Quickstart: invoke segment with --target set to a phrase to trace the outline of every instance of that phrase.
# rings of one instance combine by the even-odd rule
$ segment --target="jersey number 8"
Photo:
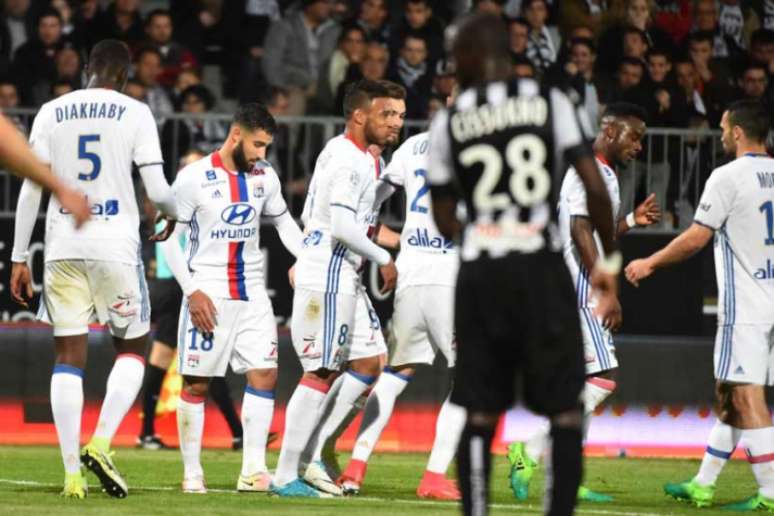
[[[520,207],[528,207],[544,202],[550,191],[551,177],[545,167],[547,153],[545,143],[538,137],[529,133],[513,137],[505,149],[505,159],[511,171],[509,185],[511,195]],[[473,203],[477,211],[494,211],[507,209],[511,204],[510,196],[506,193],[493,193],[501,178],[503,170],[503,162],[501,154],[494,146],[487,144],[477,144],[466,149],[459,155],[460,163],[467,168],[479,162],[483,164],[483,172],[473,192]],[[530,189],[530,179],[532,184]]]

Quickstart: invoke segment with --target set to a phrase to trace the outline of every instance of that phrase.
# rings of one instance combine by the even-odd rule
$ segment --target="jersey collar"
[[[220,168],[230,174],[238,174],[238,172],[228,169],[224,164],[219,152],[220,148],[211,154],[211,160],[212,166],[216,168]]]
[[[612,169],[613,168],[612,166],[602,154],[598,153],[596,155],[595,153],[595,158],[599,161],[604,165]]]
[[[748,152],[743,154],[744,157],[764,157],[766,158],[770,157],[767,153]]]
[[[367,148],[366,147],[359,144],[354,140],[348,132],[344,132],[344,138],[348,140],[354,144],[361,152],[365,153],[367,152]]]

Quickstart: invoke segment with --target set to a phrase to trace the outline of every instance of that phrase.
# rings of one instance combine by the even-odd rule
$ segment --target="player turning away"
[[[360,395],[375,382],[381,367],[379,357],[387,352],[378,318],[363,287],[360,272],[366,258],[379,265],[385,291],[395,287],[397,271],[389,252],[373,243],[370,238],[376,227],[377,214],[374,210],[376,184],[380,171],[379,160],[367,150],[370,145],[384,146],[395,142],[405,114],[405,89],[391,82],[362,80],[349,86],[344,99],[345,133],[330,140],[317,158],[303,213],[305,239],[295,269],[295,286],[291,332],[294,347],[305,372],[287,405],[285,431],[272,491],[279,496],[319,497],[325,495],[299,478],[300,458],[316,427],[326,394],[341,371],[345,371],[337,397],[344,419]],[[326,491],[339,494],[340,490],[334,483],[326,483]],[[328,416],[327,421],[334,430],[338,426],[337,417]]]
[[[34,120],[30,138],[33,149],[44,163],[49,163],[55,176],[75,185],[88,196],[92,219],[77,231],[72,215],[55,198],[49,203],[46,219],[44,287],[39,318],[53,325],[56,354],[50,393],[52,410],[65,468],[64,497],[85,498],[87,484],[81,472],[81,463],[96,474],[108,495],[121,498],[128,495],[126,483],[111,460],[110,444],[118,426],[136,398],[142,381],[150,312],[144,271],[140,255],[139,214],[132,181],[132,164],[136,163],[149,198],[168,217],[176,216],[174,197],[164,176],[158,134],[152,114],[148,106],[120,93],[126,83],[130,61],[128,46],[117,40],[103,40],[93,47],[88,64],[89,87],[67,94],[43,105]],[[83,400],[82,378],[87,354],[88,325],[95,320],[108,325],[118,355],[107,381],[107,388],[93,438],[78,454]],[[41,198],[41,189],[27,179],[20,193],[16,215],[11,286],[14,298],[21,303],[31,294],[28,249]]]
[[[667,495],[700,507],[712,505],[717,478],[741,439],[746,443],[748,459],[759,487],[757,494],[741,502],[724,507],[737,511],[774,510],[774,430],[765,397],[764,386],[774,384],[774,217],[774,160],[766,154],[765,144],[770,122],[769,111],[758,101],[744,100],[732,104],[722,116],[721,122],[723,150],[736,158],[729,163],[714,170],[707,181],[692,225],[664,248],[646,258],[632,261],[625,269],[626,278],[636,286],[658,269],[686,260],[700,250],[714,237],[714,253],[718,294],[718,323],[714,351],[715,394],[717,415],[698,474],[687,482],[665,484],[664,489]]]
[[[407,139],[394,154],[378,184],[376,201],[379,205],[401,187],[406,192],[406,210],[404,227],[400,236],[400,253],[397,260],[398,278],[394,304],[391,354],[388,366],[380,376],[366,402],[364,414],[350,461],[339,482],[347,493],[359,492],[365,477],[368,461],[392,414],[396,400],[413,377],[418,364],[432,364],[438,351],[443,353],[450,368],[455,366],[455,344],[453,317],[454,293],[459,257],[454,243],[440,234],[433,221],[426,176],[428,167],[429,133],[425,132]],[[454,456],[465,419],[464,410],[445,399],[438,416],[435,438],[428,464],[417,491],[418,497],[448,500],[460,500],[460,494],[454,482],[446,478],[446,472]]]
[[[583,412],[581,397],[585,377],[581,331],[571,278],[562,257],[556,219],[557,185],[568,161],[573,165],[586,189],[590,220],[600,236],[604,253],[594,265],[590,282],[600,292],[598,310],[604,319],[615,303],[616,279],[621,259],[614,246],[612,210],[609,197],[588,142],[588,120],[559,89],[539,86],[534,80],[510,80],[508,37],[502,20],[492,15],[476,14],[462,20],[452,46],[461,92],[450,109],[439,113],[431,124],[428,173],[435,223],[443,236],[450,239],[463,232],[456,290],[454,321],[458,344],[452,402],[467,408],[467,418],[456,456],[465,515],[487,514],[490,449],[499,416],[515,402],[514,381],[520,374],[528,408],[551,418],[551,454],[546,512],[551,515],[567,515],[573,512],[582,471],[582,438]],[[456,218],[458,199],[465,203],[467,222],[462,225]]]
[[[583,397],[585,418],[590,418],[595,408],[614,392],[616,385],[617,362],[612,334],[621,324],[621,310],[617,303],[604,320],[593,314],[598,302],[589,292],[590,282],[589,272],[603,252],[598,235],[594,230],[590,220],[585,187],[576,170],[572,166],[564,177],[560,191],[559,212],[559,228],[564,258],[574,283],[583,339],[586,375]],[[642,149],[641,141],[645,133],[646,112],[638,106],[626,103],[608,104],[600,121],[601,129],[593,144],[595,158],[611,201],[616,231],[618,238],[633,227],[650,225],[660,220],[660,211],[653,193],[630,214],[622,218],[619,213],[621,203],[616,166],[632,161]],[[508,458],[511,464],[510,481],[514,496],[519,500],[527,499],[529,484],[538,463],[543,458],[548,440],[548,426],[546,425],[524,443],[514,443],[509,446]],[[611,497],[580,487],[578,494],[579,500],[602,502],[612,501]],[[585,440],[589,425],[588,419],[583,428]]]
[[[220,149],[182,169],[173,184],[181,224],[162,248],[184,295],[178,330],[178,369],[183,376],[184,383],[177,412],[179,438],[184,470],[182,489],[184,493],[206,493],[204,474],[200,459],[206,398],[211,377],[224,377],[228,366],[237,374],[245,374],[247,381],[242,404],[243,446],[242,468],[237,483],[237,491],[268,491],[271,481],[265,461],[265,451],[274,408],[274,391],[277,379],[277,334],[274,312],[265,286],[263,253],[260,248],[259,233],[262,220],[274,223],[284,246],[297,257],[304,237],[287,209],[278,175],[264,159],[276,129],[276,122],[262,104],[250,103],[237,108],[227,139]],[[181,231],[188,232],[187,259],[177,242]]]

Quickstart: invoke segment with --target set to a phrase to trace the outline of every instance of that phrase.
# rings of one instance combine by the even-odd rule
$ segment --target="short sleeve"
[[[139,106],[139,121],[133,149],[133,161],[139,167],[154,164],[163,164],[163,160],[160,146],[158,129],[154,118],[148,106],[143,104]]]
[[[593,155],[589,143],[592,135],[588,133],[590,125],[585,109],[576,107],[563,92],[555,88],[550,91],[550,97],[552,109],[554,140],[558,157],[562,156],[568,162],[572,163],[579,157],[583,155]]]
[[[562,200],[566,204],[569,216],[581,216],[588,217],[589,215],[587,203],[586,190],[580,178],[574,168],[570,168],[566,174],[562,188]]]
[[[269,187],[268,196],[263,206],[262,214],[267,217],[278,217],[287,212],[287,206],[282,193],[282,188],[276,173],[272,170],[271,172],[267,172],[267,178],[270,183]]]
[[[192,220],[198,205],[197,193],[198,193],[197,183],[193,179],[194,171],[187,167],[179,172],[172,186],[172,190],[175,197],[178,215],[178,221],[188,224]]]
[[[694,221],[711,229],[716,230],[722,227],[729,215],[733,204],[733,200],[736,194],[736,186],[734,181],[729,180],[729,174],[723,174],[722,170],[715,170],[708,179],[701,197],[698,209],[695,214]]]
[[[30,137],[30,144],[33,151],[40,160],[45,163],[51,163],[50,135],[51,135],[49,120],[50,116],[50,110],[44,105],[39,111],[33,122]]]
[[[343,161],[336,165],[337,168],[332,175],[332,181],[330,201],[330,206],[337,206],[346,208],[356,213],[361,195],[364,179],[358,171],[351,165],[345,164]]]
[[[448,111],[444,110],[438,112],[431,123],[429,140],[427,180],[428,184],[441,186],[451,183],[453,178],[453,163],[451,153],[451,147],[449,139],[448,124]]]
[[[406,168],[405,166],[406,160],[404,156],[406,151],[405,147],[400,147],[393,155],[391,160],[379,179],[396,187],[404,187],[405,181]]]

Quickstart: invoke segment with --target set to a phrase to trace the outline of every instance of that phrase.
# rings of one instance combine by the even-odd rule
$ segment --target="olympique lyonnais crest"
[[[263,183],[261,182],[256,182],[253,188],[253,195],[255,198],[259,198],[264,196],[264,190]]]
[[[191,368],[195,368],[198,367],[199,363],[199,355],[188,355],[187,358],[187,366]]]

